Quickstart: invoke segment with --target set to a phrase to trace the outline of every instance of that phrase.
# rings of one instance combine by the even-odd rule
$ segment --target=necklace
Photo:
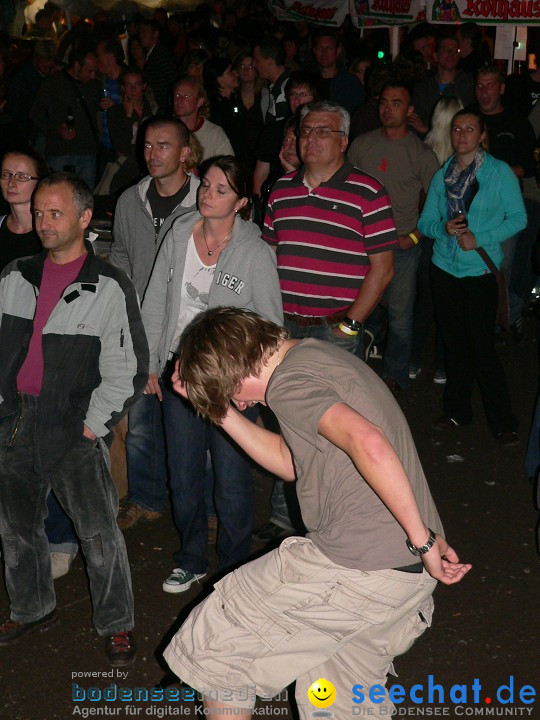
[[[230,238],[232,234],[233,230],[230,231],[216,246],[213,250],[210,250],[207,241],[205,231],[205,226],[203,221],[202,227],[202,231],[204,242],[206,246],[208,256],[212,256],[216,250],[220,248],[222,244]]]

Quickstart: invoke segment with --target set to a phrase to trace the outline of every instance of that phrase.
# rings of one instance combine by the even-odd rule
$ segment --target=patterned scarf
[[[467,212],[475,193],[473,186],[475,184],[476,176],[484,161],[484,149],[478,148],[472,162],[462,171],[458,164],[456,155],[453,156],[445,172],[444,181],[446,186],[447,204],[447,216],[450,220],[455,213],[465,209]]]
[[[473,199],[478,189],[478,183],[476,179],[477,173],[483,164],[485,154],[483,148],[478,148],[472,162],[462,171],[458,164],[456,154],[452,157],[444,175],[444,180],[446,188],[447,206],[447,218],[452,219],[458,212],[468,212]],[[447,246],[449,254],[453,257],[457,251],[458,245],[454,236],[447,237]]]

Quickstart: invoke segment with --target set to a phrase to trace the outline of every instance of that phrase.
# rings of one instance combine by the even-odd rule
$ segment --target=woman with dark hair
[[[43,247],[33,227],[33,219],[31,207],[31,198],[39,180],[48,175],[48,168],[43,158],[33,149],[28,148],[20,151],[11,151],[6,153],[2,160],[0,178],[0,186],[3,198],[9,209],[8,214],[0,217],[0,271],[12,260],[40,252]]]
[[[455,152],[433,178],[418,226],[422,234],[434,239],[431,273],[433,296],[438,325],[445,348],[447,382],[444,394],[444,415],[435,425],[443,430],[470,423],[472,419],[471,398],[474,380],[478,382],[490,430],[503,447],[518,443],[517,420],[513,414],[504,371],[495,351],[495,331],[498,290],[493,269],[500,267],[503,256],[501,244],[525,227],[527,218],[518,181],[512,170],[505,162],[495,159],[482,149],[486,133],[482,116],[464,108],[455,114],[451,123],[452,146]]]
[[[232,99],[235,92],[239,86],[239,81],[237,73],[228,59],[220,58],[212,58],[206,62],[203,68],[203,81],[209,102],[210,110],[210,115],[209,119],[213,122],[223,127],[227,133],[227,125],[230,121],[230,115],[232,111]]]
[[[198,417],[190,405],[172,391],[170,380],[182,333],[192,319],[207,308],[226,306],[248,308],[279,324],[283,322],[281,297],[274,253],[261,239],[259,230],[250,220],[251,171],[233,156],[217,156],[206,161],[201,168],[197,210],[179,217],[165,237],[157,258],[145,296],[142,313],[150,348],[150,375],[146,392],[156,394],[162,399],[166,434],[171,498],[174,520],[180,535],[181,550],[175,554],[176,567],[163,584],[165,592],[178,593],[188,590],[192,583],[206,574],[208,566],[206,555],[208,527],[205,494],[206,457],[209,449],[214,473],[214,503],[219,522],[217,549],[220,567],[224,569],[244,561],[250,550],[253,513],[252,479],[248,460],[219,429]]]
[[[112,106],[107,112],[107,119],[112,147],[116,154],[116,171],[106,192],[97,194],[110,194],[114,195],[140,179],[142,175],[140,162],[141,148],[137,146],[138,131],[145,120],[153,116],[157,111],[157,104],[149,98],[146,92],[147,88],[143,72],[134,65],[126,68],[121,77],[121,103]]]

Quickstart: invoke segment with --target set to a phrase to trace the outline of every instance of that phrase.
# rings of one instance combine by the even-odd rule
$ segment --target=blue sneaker
[[[172,593],[180,593],[188,590],[194,582],[206,576],[206,573],[198,574],[178,568],[175,568],[173,572],[164,582],[162,587],[165,592]]]

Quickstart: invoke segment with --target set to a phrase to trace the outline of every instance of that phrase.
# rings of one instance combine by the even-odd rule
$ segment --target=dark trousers
[[[39,398],[21,394],[21,413],[0,421],[0,533],[2,540],[6,585],[10,599],[11,619],[23,623],[37,621],[55,608],[56,601],[51,570],[49,544],[43,525],[47,514],[47,498],[52,488],[59,502],[73,521],[86,560],[93,606],[93,620],[98,633],[103,636],[132,629],[134,622],[133,600],[130,571],[124,539],[116,523],[118,498],[100,443],[81,437],[76,446],[70,449],[59,464],[47,472],[35,473],[33,458]]]
[[[191,404],[163,386],[163,409],[170,483],[170,494],[174,521],[180,536],[181,548],[174,556],[177,567],[195,573],[205,573],[208,568],[207,552],[208,522],[206,496],[207,454],[209,449],[214,473],[214,503],[219,522],[219,529],[216,547],[220,569],[230,568],[244,561],[250,552],[254,505],[253,484],[250,461],[229,436],[216,426],[198,417]],[[255,407],[243,412],[253,422],[259,413]]]
[[[475,378],[478,383],[489,426],[494,435],[506,431],[516,431],[518,422],[512,412],[506,377],[495,348],[495,321],[498,295],[496,280],[490,272],[480,276],[458,278],[443,271],[432,263],[431,272],[433,296],[438,326],[444,343],[447,379],[444,395],[444,413],[463,425],[472,421],[471,397]]]

